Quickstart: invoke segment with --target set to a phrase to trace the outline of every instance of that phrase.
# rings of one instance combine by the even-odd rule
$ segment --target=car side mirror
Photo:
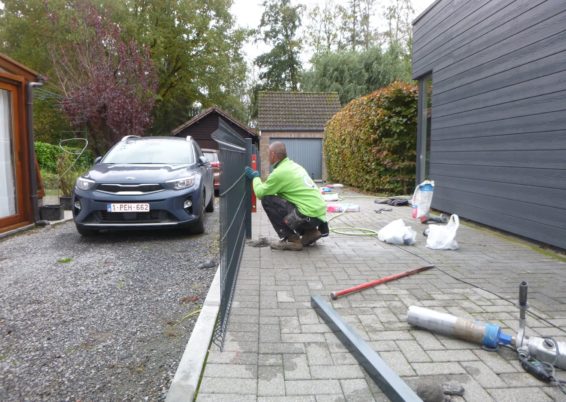
[[[98,164],[102,159],[102,156],[99,156],[94,159],[94,164]]]
[[[208,159],[204,156],[200,156],[199,159],[200,165],[206,165],[208,163]]]

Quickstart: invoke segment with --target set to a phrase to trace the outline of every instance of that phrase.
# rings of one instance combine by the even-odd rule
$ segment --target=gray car
[[[127,136],[111,148],[104,157],[98,158],[90,171],[78,178],[73,194],[73,215],[77,230],[82,236],[93,235],[101,229],[132,229],[183,228],[194,234],[204,233],[204,211],[212,212],[214,208],[213,172],[210,163],[204,156],[199,146],[192,138]]]

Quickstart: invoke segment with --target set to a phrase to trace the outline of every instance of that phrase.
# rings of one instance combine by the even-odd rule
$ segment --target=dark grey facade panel
[[[563,109],[552,112],[545,112],[489,121],[485,122],[480,121],[465,125],[460,124],[456,119],[452,126],[434,127],[434,141],[446,139],[452,139],[473,137],[480,136],[487,136],[494,137],[502,135],[509,135],[527,133],[536,133],[542,130],[547,131],[561,131],[565,130],[565,126],[566,104]],[[562,135],[559,140],[562,145],[564,140]]]
[[[566,91],[559,91],[552,93],[533,97],[516,101],[512,101],[505,103],[480,109],[476,109],[440,117],[433,122],[433,127],[441,127],[470,124],[480,122],[486,122],[546,112],[565,110],[566,104]],[[440,113],[447,114],[444,109]],[[545,127],[540,128],[545,130]]]
[[[467,1],[459,0],[450,0],[446,1],[438,1],[426,14],[422,15],[418,18],[418,23],[414,25],[413,36],[416,40],[418,38],[420,43],[422,42],[422,38],[430,37],[429,33],[437,26],[440,25],[445,24],[459,4],[463,4]]]
[[[435,164],[460,164],[472,166],[491,166],[514,167],[532,168],[553,169],[564,169],[566,175],[566,146],[562,145],[560,149],[552,150],[523,150],[519,151],[515,150],[503,151],[482,151],[480,152],[463,150],[459,152],[436,152],[433,143],[431,155],[431,174],[440,172],[448,174],[450,172],[445,172],[440,165],[437,170]]]
[[[435,189],[434,202],[440,210],[447,210],[453,207],[454,198],[459,197],[459,216],[470,217],[476,222],[548,244],[563,248],[566,235],[566,225],[561,225],[564,221],[563,215],[566,211],[556,208],[538,207],[534,205],[515,200],[500,199],[490,196],[479,195],[472,192],[468,193],[449,191],[445,189],[439,191]],[[554,222],[552,225],[541,223],[541,217]]]
[[[431,27],[428,31],[421,33],[422,39],[417,36],[419,44],[417,48],[413,47],[413,53],[419,60],[424,58],[428,55],[441,54],[447,50],[442,48],[445,46],[458,46],[459,42],[465,41],[469,41],[467,33],[474,30],[478,32],[490,24],[497,26],[504,22],[499,14],[507,5],[516,0],[506,0],[495,3],[490,0],[483,0],[479,1],[469,1],[464,4],[457,10],[452,8],[451,15],[445,17],[445,22]],[[446,37],[450,37],[450,41],[446,41]],[[441,43],[439,47],[437,43]]]
[[[482,132],[476,132],[474,136],[470,136],[462,138],[455,137],[443,139],[434,139],[434,152],[451,152],[472,151],[478,152],[491,151],[509,151],[532,150],[551,150],[562,149],[566,152],[564,141],[564,137],[566,134],[566,128],[556,131],[543,131],[524,133],[518,133],[499,135],[487,135]]]
[[[479,179],[495,183],[508,183],[534,187],[542,187],[566,190],[566,176],[563,169],[550,169],[536,168],[538,169],[515,167],[495,166],[474,166],[455,164],[437,164],[436,169],[443,172],[448,171],[452,172],[450,178]],[[436,176],[442,179],[439,173]],[[563,205],[562,201],[559,205]]]
[[[553,25],[554,34],[564,29],[564,24],[560,25],[560,14],[565,10],[566,4],[557,4],[551,11],[543,0],[523,1],[509,3],[509,1],[491,1],[491,3],[502,6],[496,14],[484,13],[490,9],[486,6],[478,11],[485,11],[469,16],[469,21],[471,28],[457,26],[458,32],[451,32],[441,35],[431,44],[431,48],[422,55],[413,55],[414,69],[413,76],[416,77],[429,70],[434,66],[437,71],[449,65],[459,62],[467,64],[467,58],[472,57],[492,56],[495,58],[514,49],[506,49],[510,45],[516,45],[522,47],[541,39],[540,32],[542,27],[543,35],[551,36],[548,25]],[[528,36],[520,40],[522,34]],[[416,37],[414,46],[418,47]],[[482,64],[474,61],[474,65]],[[529,35],[535,35],[530,39]]]
[[[529,45],[534,44],[560,32],[564,32],[566,25],[566,1],[559,14],[549,11],[538,10],[541,6],[534,9],[541,12],[530,18],[528,14],[523,14],[520,19],[522,23],[528,24],[529,28],[519,25],[519,21],[513,20],[493,31],[489,31],[489,35],[484,35],[481,41],[472,42],[451,52],[451,58],[442,57],[435,62],[435,70],[439,73],[449,66],[449,71],[443,73],[443,78],[446,79],[470,69],[472,65],[476,66],[484,64]]]
[[[566,0],[491,0],[471,1],[439,0],[427,13],[416,20],[414,30],[413,77],[417,78],[431,73],[433,78],[430,167],[430,177],[436,181],[433,207],[487,225],[566,249]]]
[[[465,194],[467,189],[473,189],[472,193],[475,196],[493,197],[499,200],[506,200],[509,202],[514,202],[518,201],[524,204],[528,204],[540,211],[545,210],[547,214],[541,214],[538,218],[541,223],[552,225],[557,225],[556,219],[560,213],[566,213],[566,205],[563,201],[566,196],[566,189],[546,188],[538,186],[516,184],[498,181],[491,181],[483,177],[473,179],[441,175],[437,175],[436,179],[441,180],[444,188],[456,189]]]
[[[435,97],[435,109],[436,117],[440,117],[456,115],[466,112],[475,111],[482,112],[494,107],[524,100],[528,102],[532,99],[540,99],[546,95],[550,95],[561,91],[566,91],[566,70],[531,79],[514,85],[489,91],[470,97],[465,96],[464,98],[443,104]]]
[[[556,51],[563,48],[564,35],[557,34],[537,44],[523,48],[518,51],[486,64],[476,67],[449,79],[441,85],[444,91],[435,93],[436,106],[507,87],[523,83],[559,72],[566,71],[566,51]],[[518,59],[524,64],[517,64]]]

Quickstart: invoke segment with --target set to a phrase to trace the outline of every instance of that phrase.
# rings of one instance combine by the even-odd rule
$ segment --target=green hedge
[[[35,141],[35,149],[36,155],[40,168],[45,171],[53,173],[58,173],[58,162],[60,167],[62,166],[59,162],[62,157],[63,151],[60,146],[38,141]],[[88,150],[85,150],[71,170],[84,172],[89,169],[93,162],[94,158],[92,152]],[[81,149],[72,147],[65,146],[63,147],[74,154],[67,154],[70,162],[74,161],[76,158],[75,153],[77,156]]]
[[[324,148],[329,179],[367,191],[391,194],[408,194],[414,186],[416,165],[417,113],[418,90],[414,84],[397,82],[363,97],[352,100],[326,124]]]

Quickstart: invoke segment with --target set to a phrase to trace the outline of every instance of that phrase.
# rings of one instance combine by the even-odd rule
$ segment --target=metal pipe
[[[527,282],[523,281],[519,287],[519,297],[520,317],[518,333],[514,342],[516,348],[521,348],[525,339],[526,310],[528,309],[527,299],[528,291],[528,286]]]
[[[512,341],[512,337],[502,332],[500,327],[496,325],[479,321],[473,321],[460,318],[447,313],[443,313],[417,306],[410,306],[409,308],[407,320],[409,324],[430,330],[441,334],[484,345],[489,348],[495,348],[500,344],[510,344]]]
[[[331,292],[330,296],[334,301],[339,297],[353,293],[358,292],[367,288],[372,287],[388,282],[407,276],[409,276],[429,269],[434,267],[434,265],[430,265],[419,268],[413,270],[391,275],[371,281],[346,289],[339,291]]]
[[[28,149],[30,181],[30,186],[31,200],[33,215],[33,221],[37,223],[40,219],[37,195],[38,188],[37,181],[37,174],[35,162],[36,158],[35,154],[33,124],[33,88],[44,85],[40,80],[39,82],[28,82],[26,86],[26,94],[27,114],[26,118],[28,131],[28,142],[29,144]]]

